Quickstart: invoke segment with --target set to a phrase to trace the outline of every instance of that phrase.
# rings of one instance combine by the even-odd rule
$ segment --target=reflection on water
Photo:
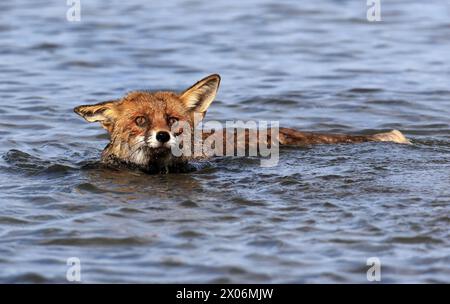
[[[382,23],[367,23],[365,1],[280,2],[274,1],[137,1],[83,2],[81,23],[65,22],[66,7],[58,1],[44,0],[31,3],[22,1],[0,3],[0,157],[0,282],[65,282],[66,259],[73,256],[81,258],[83,282],[366,282],[366,259],[375,256],[382,260],[382,282],[449,282],[450,121],[449,57],[449,8],[439,0],[424,4],[399,1],[382,5]],[[261,169],[259,159],[215,159],[198,167],[192,174],[154,175],[104,168],[96,162],[108,138],[99,126],[85,123],[71,111],[75,105],[117,98],[132,89],[183,89],[197,79],[218,71],[223,79],[218,97],[206,118],[222,121],[240,119],[280,120],[280,125],[315,131],[367,133],[395,128],[403,131],[415,144],[408,146],[380,143],[282,149],[278,167]]]

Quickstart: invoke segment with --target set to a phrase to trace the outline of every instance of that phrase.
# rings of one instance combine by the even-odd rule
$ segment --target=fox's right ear
[[[86,121],[91,122],[100,122],[104,128],[110,131],[111,125],[114,121],[117,115],[117,111],[116,107],[118,100],[114,100],[112,101],[107,101],[92,105],[82,105],[74,108],[74,112],[83,117]]]
[[[201,114],[203,118],[208,108],[216,96],[220,83],[221,77],[217,74],[213,74],[199,81],[189,88],[183,92],[180,96],[181,99],[184,104],[189,110]]]

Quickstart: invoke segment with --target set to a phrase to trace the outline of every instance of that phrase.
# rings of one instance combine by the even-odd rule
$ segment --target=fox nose
[[[170,134],[168,132],[164,131],[161,131],[157,132],[156,136],[156,140],[162,143],[164,143],[170,140]]]

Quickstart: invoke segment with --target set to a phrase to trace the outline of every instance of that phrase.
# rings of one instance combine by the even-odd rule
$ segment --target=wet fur
[[[75,112],[90,122],[99,122],[110,133],[110,142],[102,152],[101,161],[106,165],[119,168],[137,169],[151,173],[188,172],[193,168],[189,166],[189,158],[173,156],[170,149],[171,145],[175,145],[178,133],[171,132],[170,119],[175,117],[181,122],[188,123],[192,131],[195,127],[194,122],[194,113],[204,117],[209,106],[215,97],[220,83],[220,76],[212,75],[201,80],[180,94],[172,92],[154,92],[140,91],[132,92],[120,99],[100,103],[93,105],[84,105],[74,108]],[[304,132],[288,128],[280,128],[276,139],[270,137],[270,132],[265,142],[272,143],[275,139],[281,145],[305,146],[319,144],[360,143],[364,142],[385,141],[400,143],[410,143],[397,129],[389,132],[367,135],[327,134]],[[249,134],[247,129],[244,138],[238,138],[235,132],[223,137],[224,148],[227,141],[232,141],[248,149],[249,142],[248,138]],[[162,144],[155,139],[155,134],[160,131],[170,132],[170,140],[166,143]],[[138,126],[136,122],[137,117],[144,117],[149,125]],[[210,137],[212,133],[204,132],[203,137]]]

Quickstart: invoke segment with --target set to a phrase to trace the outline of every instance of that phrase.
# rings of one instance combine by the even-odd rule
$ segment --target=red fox
[[[109,166],[131,168],[153,173],[185,172],[189,168],[188,162],[194,156],[184,155],[174,155],[171,150],[179,144],[179,139],[186,130],[185,125],[191,133],[197,126],[198,122],[195,117],[203,119],[209,107],[215,98],[219,87],[221,78],[216,73],[199,81],[180,94],[173,92],[162,91],[158,92],[134,91],[121,98],[92,105],[83,105],[76,107],[73,111],[89,122],[98,122],[110,133],[110,142],[102,152],[101,162]],[[263,141],[269,144],[302,146],[316,144],[359,143],[364,142],[387,141],[398,143],[410,143],[400,131],[394,130],[389,132],[367,135],[323,134],[319,133],[303,132],[288,128],[279,128],[276,134],[268,134]],[[233,132],[231,140],[228,135],[219,137],[225,146],[226,141],[248,148],[250,132],[245,129],[245,137],[237,141]],[[202,139],[212,136],[224,135],[219,131],[201,133]]]

